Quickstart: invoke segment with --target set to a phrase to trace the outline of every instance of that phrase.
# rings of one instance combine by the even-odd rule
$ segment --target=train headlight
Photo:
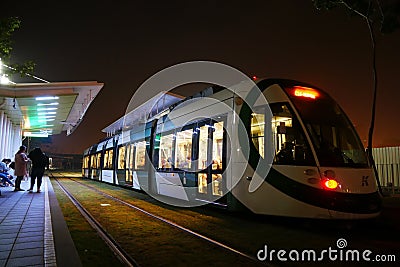
[[[339,184],[336,180],[332,179],[325,179],[321,182],[323,182],[323,187],[326,189],[332,190],[337,188],[339,185]]]

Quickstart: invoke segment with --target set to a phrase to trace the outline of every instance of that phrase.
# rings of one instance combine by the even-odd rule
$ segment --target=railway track
[[[213,246],[234,254],[239,257],[244,258],[251,264],[248,265],[262,265],[254,256],[249,255],[221,242],[192,230],[176,223],[137,206],[127,202],[121,199],[106,193],[94,187],[68,177],[68,180],[78,184],[98,194],[131,209],[141,213],[149,218],[149,219],[157,221],[162,224],[166,225],[179,231],[195,238],[206,242]],[[99,234],[118,257],[126,266],[140,266],[119,244],[104,228],[95,218],[69,191],[58,179],[51,175],[66,195],[70,198],[72,202],[82,214],[85,218]]]
[[[138,267],[139,265],[118,243],[104,228],[87,209],[84,208],[81,204],[63,185],[58,179],[53,177],[53,178],[57,183],[61,189],[68,197],[74,205],[80,212],[90,225],[91,225],[110,248],[124,265],[132,267]]]

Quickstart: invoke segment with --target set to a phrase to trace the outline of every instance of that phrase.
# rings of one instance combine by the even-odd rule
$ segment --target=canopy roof
[[[67,82],[45,83],[30,83],[6,85],[0,85],[0,104],[5,111],[7,115],[15,125],[20,125],[24,136],[44,136],[54,134],[58,134],[65,130],[69,135],[80,123],[87,109],[101,89],[104,84],[96,81],[87,81],[85,82]]]

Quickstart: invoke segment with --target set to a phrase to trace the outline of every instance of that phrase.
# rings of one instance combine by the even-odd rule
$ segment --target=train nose
[[[377,187],[375,177],[373,173],[372,169],[358,169],[336,168],[325,168],[320,170],[321,182],[321,188],[328,190],[332,190],[337,192],[350,193],[354,193],[358,194],[363,193],[373,193],[377,191]]]
[[[334,190],[341,187],[340,183],[335,179],[336,177],[336,173],[332,170],[325,170],[322,175],[323,177],[321,180],[321,187],[327,190]]]

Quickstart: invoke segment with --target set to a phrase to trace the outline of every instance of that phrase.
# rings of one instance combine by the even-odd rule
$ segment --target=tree
[[[8,17],[0,19],[0,61],[2,66],[1,70],[0,75],[12,75],[17,73],[23,76],[32,74],[34,69],[35,65],[33,61],[27,61],[21,64],[11,63],[10,62],[13,41],[11,39],[13,32],[20,27],[21,21],[16,17]]]
[[[370,127],[368,134],[368,139],[367,152],[369,159],[373,165],[377,182],[381,193],[381,188],[374,162],[372,151],[373,134],[375,125],[376,103],[378,79],[376,64],[376,47],[375,28],[378,27],[380,32],[384,34],[393,32],[400,27],[400,1],[363,0],[312,0],[316,8],[320,10],[322,9],[327,10],[340,6],[344,7],[350,14],[358,16],[365,20],[369,30],[372,49],[372,63],[373,85],[373,98]]]

